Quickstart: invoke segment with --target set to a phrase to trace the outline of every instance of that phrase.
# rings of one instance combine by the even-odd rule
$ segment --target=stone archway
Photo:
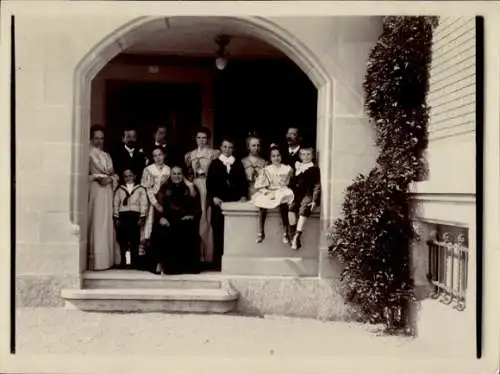
[[[88,144],[90,124],[91,81],[102,68],[115,56],[142,38],[145,33],[169,28],[170,19],[165,17],[149,16],[135,19],[119,28],[102,40],[87,53],[78,64],[74,73],[74,84],[72,130],[72,174],[70,198],[70,219],[80,237],[79,271],[85,270],[86,256],[87,180]],[[329,203],[332,183],[328,183],[332,176],[333,168],[327,156],[332,148],[333,114],[333,80],[318,58],[299,40],[287,31],[269,20],[259,17],[215,17],[220,19],[224,24],[244,34],[260,39],[283,52],[302,69],[318,90],[317,129],[317,147],[319,151],[319,165],[322,171],[322,183],[324,187],[322,195],[321,220],[324,229],[329,223],[332,207]],[[198,20],[204,17],[191,17]]]

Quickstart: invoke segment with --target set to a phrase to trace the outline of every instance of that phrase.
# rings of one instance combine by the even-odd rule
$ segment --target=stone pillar
[[[73,148],[72,139],[72,92],[74,60],[73,46],[57,28],[47,28],[45,23],[21,17],[16,21],[17,37],[27,42],[20,43],[17,51],[17,98],[22,104],[17,110],[16,189],[16,297],[18,306],[34,305],[60,305],[59,290],[64,287],[77,287],[79,283],[78,264],[78,235],[70,219],[71,202],[70,193]]]
[[[330,151],[328,159],[323,167],[327,168],[329,180],[324,182],[329,184],[328,195],[324,198],[329,200],[323,203],[328,206],[327,211],[328,217],[324,217],[329,225],[340,216],[342,206],[345,196],[345,190],[352,182],[355,177],[361,173],[366,173],[373,167],[376,154],[373,137],[373,131],[367,117],[360,111],[359,115],[334,113],[329,133],[329,140],[323,140],[328,143]],[[338,278],[340,268],[336,261],[328,257],[325,238],[325,242],[322,246],[322,252],[320,258],[320,276],[324,278]],[[335,111],[342,109],[341,104],[336,104]]]

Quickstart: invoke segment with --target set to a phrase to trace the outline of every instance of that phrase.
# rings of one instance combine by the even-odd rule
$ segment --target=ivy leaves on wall
[[[426,174],[425,150],[428,142],[427,130],[429,117],[426,96],[428,91],[433,29],[437,24],[437,17],[416,17],[391,16],[384,18],[382,33],[369,56],[364,84],[366,110],[376,130],[376,143],[380,150],[375,167],[366,175],[359,175],[346,190],[341,216],[334,224],[329,235],[331,242],[330,252],[345,265],[341,277],[346,300],[358,308],[364,321],[385,324],[388,332],[402,332],[413,334],[412,309],[415,300],[410,262],[410,243],[414,235],[412,224],[413,210],[409,189],[411,183],[424,179]]]

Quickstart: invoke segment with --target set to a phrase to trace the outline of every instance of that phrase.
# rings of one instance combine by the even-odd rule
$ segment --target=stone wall
[[[247,315],[261,316],[266,315],[283,315],[292,317],[311,318],[323,320],[344,321],[356,320],[359,316],[354,308],[345,303],[341,295],[338,279],[322,279],[315,277],[298,277],[294,278],[273,276],[227,276],[232,288],[238,291],[239,295],[235,311]]]
[[[86,244],[87,159],[90,118],[90,82],[82,83],[86,78],[93,77],[105,63],[152,28],[165,23],[161,20],[155,23],[154,18],[140,19],[139,15],[108,15],[68,12],[44,14],[31,12],[24,8],[16,12],[17,131],[16,168],[17,175],[16,196],[16,272],[18,305],[60,305],[59,290],[63,288],[78,288],[86,265]],[[344,188],[356,174],[367,170],[373,165],[375,154],[372,131],[363,112],[361,83],[369,50],[376,40],[381,26],[380,17],[351,17],[343,19],[333,17],[283,18],[274,19],[254,18],[225,23],[228,28],[261,36],[264,40],[288,53],[320,87],[318,115],[318,142],[324,192],[321,217],[324,223],[338,215]],[[335,276],[334,266],[328,265],[323,272],[324,277]],[[63,2],[60,7],[71,7],[72,3]],[[323,246],[320,256],[326,255]],[[305,61],[315,61],[308,66]]]
[[[277,209],[269,211],[266,221],[265,234],[265,241],[256,244],[256,234],[258,232],[259,210],[249,202],[224,203],[222,207],[224,218],[224,253],[222,265],[222,274],[234,275],[284,276],[301,277],[309,277],[318,276],[319,263],[320,233],[319,211],[315,211],[307,220],[302,239],[302,247],[296,251],[291,249],[289,244],[283,244],[282,239],[283,229],[280,215]]]

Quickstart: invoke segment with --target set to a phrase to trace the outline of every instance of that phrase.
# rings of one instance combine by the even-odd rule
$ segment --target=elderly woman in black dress
[[[172,274],[200,273],[200,250],[199,225],[201,210],[199,195],[193,193],[194,186],[189,186],[184,183],[184,174],[182,166],[172,166],[171,174],[166,183],[162,185],[157,195],[157,199],[162,208],[162,213],[156,213],[151,242],[154,255],[155,273]]]

